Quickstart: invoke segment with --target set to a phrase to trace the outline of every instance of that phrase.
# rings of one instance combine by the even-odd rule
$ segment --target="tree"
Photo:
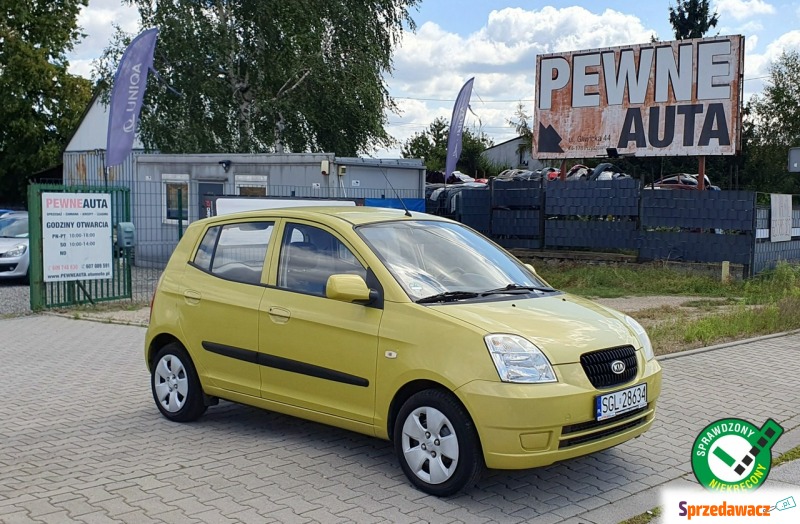
[[[391,71],[391,54],[405,27],[415,28],[408,9],[420,0],[340,0],[320,1],[206,0],[125,0],[138,8],[143,27],[158,27],[160,31],[153,65],[165,82],[183,95],[176,96],[161,84],[149,86],[141,116],[140,133],[146,147],[164,152],[231,152],[248,153],[282,151],[284,147],[292,151],[327,151],[347,156],[392,143],[384,128],[386,110],[396,110],[384,81],[384,74]],[[125,39],[118,37],[100,62],[98,74],[108,82],[124,48]]]
[[[449,123],[445,118],[439,117],[431,123],[427,129],[414,135],[404,143],[401,153],[404,158],[423,158],[427,169],[434,171],[444,171],[446,167],[447,146],[449,134]],[[492,145],[492,140],[482,132],[465,128],[462,135],[462,145],[461,154],[457,163],[457,169],[471,176],[485,174],[492,167],[487,165],[481,154],[486,149]]]
[[[515,118],[508,121],[509,124],[513,126],[519,137],[524,137],[524,141],[518,147],[517,153],[524,153],[532,151],[533,136],[532,127],[532,117],[526,112],[523,103],[519,101],[515,113]]]
[[[475,178],[487,178],[488,176],[498,174],[496,167],[483,157],[482,153],[488,148],[494,145],[492,139],[478,129],[474,130],[466,128],[462,136],[462,147],[461,154],[457,163],[457,168],[463,172]]]
[[[20,203],[24,201],[27,182],[31,175],[60,163],[60,155],[91,97],[91,85],[87,80],[68,74],[66,54],[82,35],[76,21],[81,7],[87,5],[87,0],[0,0],[0,119],[0,194],[6,203]]]
[[[406,141],[402,148],[401,153],[404,158],[420,158],[424,159],[427,169],[434,171],[444,171],[446,166],[447,144],[449,133],[449,124],[445,118],[438,117],[430,125],[427,129],[419,133],[415,133],[412,137]]]
[[[800,84],[796,81],[800,74],[800,51],[785,51],[770,65],[769,76],[762,94],[752,96],[745,109],[745,126],[744,134],[747,139],[746,145],[747,151],[745,167],[745,176],[749,186],[755,189],[771,192],[791,192],[800,193],[800,182],[797,177],[787,173],[787,159],[788,149],[792,147],[800,147]]]
[[[703,37],[712,27],[716,27],[718,20],[718,15],[716,11],[712,14],[710,11],[708,0],[678,0],[675,7],[669,6],[669,20],[674,30],[675,38],[678,40],[697,38]]]

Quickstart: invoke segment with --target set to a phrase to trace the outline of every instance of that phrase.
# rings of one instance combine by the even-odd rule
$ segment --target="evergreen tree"
[[[423,158],[427,169],[433,171],[444,171],[446,166],[447,146],[449,134],[449,124],[445,118],[437,117],[427,129],[414,135],[404,143],[401,151],[403,158]],[[494,174],[491,167],[482,156],[483,151],[493,145],[493,141],[484,133],[465,128],[462,134],[462,146],[461,153],[455,169],[479,179],[485,175]]]
[[[675,7],[669,6],[669,20],[674,30],[675,38],[679,40],[698,38],[702,38],[712,27],[716,27],[719,18],[717,12],[711,13],[708,0],[678,0]]]

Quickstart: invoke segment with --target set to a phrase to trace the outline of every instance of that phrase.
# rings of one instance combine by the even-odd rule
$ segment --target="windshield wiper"
[[[418,299],[415,303],[426,303],[447,302],[479,297],[479,293],[464,291],[449,291]]]
[[[481,293],[480,296],[485,296],[497,294],[511,294],[526,293],[531,291],[550,292],[556,292],[557,290],[549,287],[537,286],[522,286],[512,283],[504,287],[486,291]]]

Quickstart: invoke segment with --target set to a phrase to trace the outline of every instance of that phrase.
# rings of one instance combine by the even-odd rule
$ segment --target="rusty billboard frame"
[[[685,156],[732,155],[741,150],[741,130],[744,59],[744,37],[739,34],[706,38],[632,45],[540,55],[536,57],[536,85],[533,133],[533,155],[540,159],[592,158],[617,155],[624,156]]]

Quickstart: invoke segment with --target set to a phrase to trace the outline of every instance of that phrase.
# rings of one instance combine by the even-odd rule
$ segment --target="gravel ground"
[[[0,316],[17,315],[25,314],[30,312],[30,296],[28,284],[23,284],[19,281],[0,280]]]

